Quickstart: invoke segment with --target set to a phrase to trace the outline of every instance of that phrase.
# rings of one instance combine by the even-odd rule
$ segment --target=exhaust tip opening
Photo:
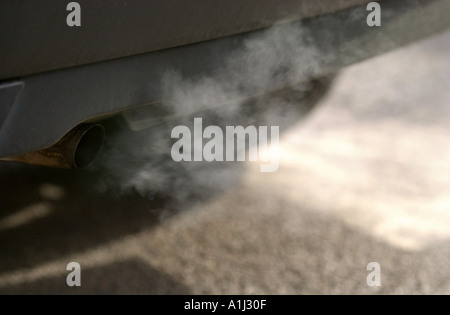
[[[76,168],[83,169],[87,168],[92,165],[99,155],[102,149],[105,138],[105,130],[103,126],[97,124],[93,125],[84,132],[79,141],[75,150],[73,163]]]

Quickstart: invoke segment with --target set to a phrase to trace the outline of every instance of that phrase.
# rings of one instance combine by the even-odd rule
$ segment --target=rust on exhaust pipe
[[[64,137],[51,147],[45,149],[16,156],[2,158],[2,160],[21,162],[29,164],[54,167],[63,168],[76,168],[83,169],[92,165],[102,149],[105,137],[105,131],[103,126],[99,124],[82,124],[69,131]]]

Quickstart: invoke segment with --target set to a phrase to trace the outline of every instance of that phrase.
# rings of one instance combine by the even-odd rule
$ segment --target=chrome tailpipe
[[[98,156],[102,149],[105,138],[105,130],[103,126],[99,124],[83,124],[76,127],[70,131],[54,145],[46,149],[15,156],[0,159],[3,160],[21,162],[29,164],[63,168],[77,168],[82,169],[90,167]]]

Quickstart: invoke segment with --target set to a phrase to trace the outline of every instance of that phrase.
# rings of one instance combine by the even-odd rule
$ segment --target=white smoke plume
[[[223,53],[222,61],[212,74],[194,78],[184,77],[176,68],[164,74],[162,96],[171,113],[180,118],[171,121],[161,122],[141,132],[124,132],[118,135],[113,145],[105,154],[102,179],[99,185],[102,189],[122,192],[135,191],[145,197],[152,198],[156,195],[167,196],[177,204],[184,204],[204,198],[231,185],[238,179],[242,169],[242,162],[175,162],[171,159],[170,151],[173,141],[170,137],[172,127],[181,124],[192,127],[193,117],[202,117],[205,123],[220,125],[253,125],[283,124],[286,119],[297,119],[305,112],[301,97],[307,93],[311,87],[309,79],[317,75],[321,69],[320,55],[312,40],[299,24],[293,25],[286,24],[275,26],[245,41],[237,50]],[[280,96],[275,92],[269,97],[260,96],[265,92],[278,90],[286,86],[292,86],[289,91]]]

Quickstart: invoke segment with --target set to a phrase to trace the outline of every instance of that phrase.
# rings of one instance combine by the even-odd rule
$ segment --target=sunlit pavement
[[[280,147],[280,169],[274,173],[260,173],[258,165],[249,164],[239,184],[167,220],[154,214],[152,201],[129,197],[119,200],[93,191],[86,176],[65,171],[1,164],[0,190],[0,293],[132,293],[165,294],[203,293],[220,294],[295,294],[450,293],[450,31],[430,39],[352,66],[341,72],[331,89],[311,114],[282,137]],[[80,262],[82,287],[66,286],[66,265],[72,261]],[[368,262],[378,262],[381,267],[381,287],[369,287],[366,282]]]

